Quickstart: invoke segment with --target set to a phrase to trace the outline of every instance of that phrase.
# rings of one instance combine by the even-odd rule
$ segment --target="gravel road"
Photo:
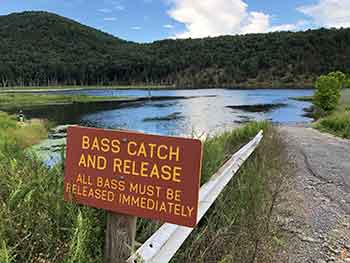
[[[288,189],[282,193],[280,202],[277,208],[277,221],[286,236],[283,242],[284,250],[280,255],[280,262],[301,263],[314,262],[318,263],[333,262],[350,262],[350,141],[323,134],[311,128],[292,126],[282,126],[280,130],[287,143],[290,156],[295,167],[295,172],[290,179]]]

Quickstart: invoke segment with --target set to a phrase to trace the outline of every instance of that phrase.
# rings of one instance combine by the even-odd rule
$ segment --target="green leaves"
[[[266,34],[253,34],[237,36],[224,36],[212,38],[194,39],[163,40],[148,44],[143,44],[124,41],[102,32],[56,15],[44,12],[26,12],[0,17],[0,87],[27,85],[31,86],[94,85],[150,85],[205,86],[223,86],[248,85],[255,86],[259,84],[264,87],[274,85],[280,87],[289,85],[298,86],[306,85],[310,87],[318,75],[336,68],[350,72],[350,65],[347,60],[350,55],[348,41],[350,37],[350,29],[311,30],[304,32],[278,32]]]
[[[336,109],[340,99],[341,82],[340,82],[336,73],[330,73],[332,74],[320,76],[316,82],[316,92],[314,98],[314,104],[320,109],[326,112],[330,112]]]
[[[10,263],[14,262],[15,258],[14,254],[13,256],[12,253],[13,251],[8,248],[5,241],[2,241],[0,249],[0,262],[3,263]]]
[[[340,87],[341,89],[345,87],[346,86],[348,81],[348,77],[343,72],[339,71],[334,71],[336,72],[332,72],[328,74],[329,77],[333,77],[337,79],[339,81]]]

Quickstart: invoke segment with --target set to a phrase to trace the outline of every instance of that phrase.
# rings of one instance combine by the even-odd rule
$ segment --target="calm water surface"
[[[134,130],[153,134],[186,136],[208,134],[213,134],[227,128],[231,128],[239,125],[238,123],[250,120],[262,120],[267,119],[277,123],[311,122],[309,118],[303,117],[303,108],[310,106],[309,102],[294,101],[291,97],[313,95],[313,90],[272,90],[267,89],[261,90],[232,90],[222,89],[188,90],[154,90],[150,92],[146,90],[98,90],[49,92],[57,94],[82,94],[98,96],[121,96],[146,97],[150,95],[155,96],[184,96],[189,97],[196,96],[195,98],[183,99],[171,99],[163,101],[146,101],[123,107],[118,106],[109,107],[99,106],[92,104],[46,107],[26,110],[25,114],[31,117],[44,117],[55,121],[59,124],[78,124],[92,127]],[[65,139],[49,139],[32,148],[50,167],[60,161],[60,147],[65,144]],[[233,105],[275,104],[282,103],[286,105],[267,112],[247,112],[240,110],[234,110],[227,107]],[[176,115],[176,119],[166,120],[157,120],[157,118],[163,118],[172,114]]]
[[[312,120],[303,116],[303,108],[310,106],[310,102],[303,102],[292,100],[291,97],[302,96],[309,96],[313,94],[313,90],[306,89],[298,90],[287,89],[241,90],[217,89],[185,90],[109,90],[98,89],[94,90],[49,92],[57,94],[81,94],[97,96],[130,96],[134,97],[157,96],[200,96],[195,98],[163,101],[150,101],[139,103],[129,107],[110,109],[106,110],[102,109],[95,111],[92,106],[85,110],[73,109],[69,108],[65,109],[55,110],[55,114],[60,116],[60,122],[76,123],[93,127],[110,128],[116,129],[117,128],[135,130],[143,132],[167,135],[188,135],[194,132],[199,133],[205,132],[210,133],[223,128],[233,126],[240,122],[248,120],[260,120],[267,119],[277,123],[285,123],[308,122]],[[282,103],[287,105],[267,112],[259,113],[246,112],[241,110],[235,110],[225,107],[232,105],[241,105],[266,104]],[[170,120],[163,120],[145,121],[145,119],[156,118],[161,118],[176,113],[177,118]],[[52,110],[43,111],[52,115]]]

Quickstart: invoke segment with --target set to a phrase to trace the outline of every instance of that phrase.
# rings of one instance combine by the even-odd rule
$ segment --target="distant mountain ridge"
[[[126,41],[90,27],[52,13],[33,11],[0,16],[0,86],[79,85],[133,85],[137,84],[174,85],[181,87],[274,86],[294,86],[311,85],[317,75],[336,70],[350,72],[350,29],[328,29],[310,30],[303,32],[278,32],[263,34],[254,34],[198,39],[163,40],[148,44],[143,44]]]

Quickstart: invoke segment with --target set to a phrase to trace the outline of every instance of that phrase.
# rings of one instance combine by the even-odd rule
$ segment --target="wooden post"
[[[131,255],[134,251],[135,243],[136,229],[137,217],[109,212],[107,214],[106,241],[105,239],[105,263],[124,263]]]

